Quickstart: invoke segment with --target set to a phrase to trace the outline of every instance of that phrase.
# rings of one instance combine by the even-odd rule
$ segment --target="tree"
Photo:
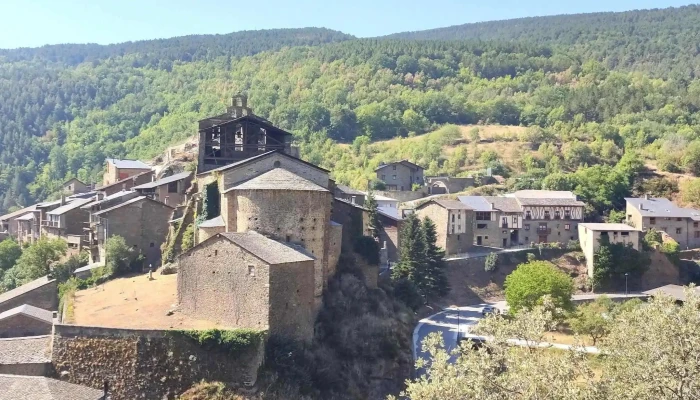
[[[119,275],[129,272],[131,263],[134,258],[133,250],[127,245],[125,240],[122,236],[114,235],[107,239],[105,246],[105,265],[110,275]]]
[[[625,274],[632,278],[633,283],[637,281],[650,265],[650,258],[644,253],[640,252],[633,248],[631,244],[618,243],[614,243],[601,239],[601,243],[594,253],[593,288],[598,289],[621,285],[625,280]]]
[[[558,270],[554,264],[546,261],[534,261],[521,264],[505,279],[505,297],[512,313],[516,313],[522,310],[529,310],[541,303],[543,296],[547,295],[551,296],[554,305],[558,308],[569,311],[572,307],[571,298],[574,288],[572,279],[564,273]]]
[[[485,261],[485,266],[484,268],[486,272],[491,272],[495,271],[498,265],[498,254],[496,253],[490,253],[486,256]]]
[[[421,227],[421,231],[425,245],[425,265],[420,272],[422,276],[418,288],[421,293],[427,298],[444,296],[448,293],[450,289],[448,280],[446,274],[446,267],[444,259],[444,250],[437,245],[437,236],[436,227],[433,221],[427,216],[423,221]]]
[[[474,127],[470,129],[468,134],[469,136],[469,140],[474,143],[479,142],[480,138],[480,131],[478,127]]]
[[[378,205],[375,197],[371,189],[367,194],[365,201],[364,206],[368,211],[369,220],[369,224],[368,228],[375,239],[379,238],[382,227],[381,221],[379,217],[378,209]]]
[[[700,206],[700,178],[696,178],[694,179],[688,179],[683,181],[680,188],[681,198],[683,202],[692,206]]]
[[[60,260],[67,253],[67,243],[62,239],[58,238],[50,239],[43,237],[26,248],[18,259],[15,267],[18,280],[15,284],[20,285],[49,274],[52,264]]]
[[[22,251],[18,243],[10,239],[6,239],[0,242],[0,278],[3,272],[13,267],[21,255]]]
[[[586,335],[591,337],[593,346],[595,346],[599,340],[608,334],[612,325],[613,311],[615,307],[613,302],[606,296],[600,296],[595,301],[578,306],[575,313],[569,320],[569,324],[574,332],[580,335]]]
[[[425,267],[426,261],[426,248],[423,236],[420,219],[413,213],[404,219],[400,234],[401,238],[399,252],[399,261],[392,271],[392,281],[398,281],[405,279],[415,286],[418,291],[422,284],[422,277],[421,272]]]

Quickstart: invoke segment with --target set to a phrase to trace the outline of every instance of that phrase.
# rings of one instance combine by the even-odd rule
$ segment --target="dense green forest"
[[[498,154],[476,154],[469,148],[460,149],[459,156],[442,154],[440,140],[425,140],[411,146],[408,156],[436,171],[457,171],[453,165],[479,163],[499,168],[504,175],[531,176],[528,186],[570,187],[585,168],[615,168],[624,153],[643,155],[667,170],[700,174],[700,84],[691,73],[675,74],[675,68],[696,69],[694,56],[681,61],[682,54],[667,49],[696,41],[698,7],[596,16],[598,24],[585,23],[600,40],[613,43],[621,28],[616,20],[625,20],[632,38],[628,45],[608,46],[629,57],[625,63],[610,63],[609,58],[590,53],[594,45],[565,47],[547,40],[547,31],[531,30],[517,41],[499,33],[491,40],[356,39],[327,29],[277,30],[213,36],[199,36],[107,46],[71,45],[0,51],[0,210],[7,210],[55,195],[60,182],[74,176],[86,181],[98,181],[106,157],[152,158],[168,146],[196,134],[196,120],[224,111],[227,99],[235,92],[247,92],[253,111],[294,132],[304,158],[332,169],[337,181],[358,186],[370,178],[378,150],[388,156],[400,154],[369,145],[378,140],[426,133],[446,124],[495,124],[528,126],[526,137],[517,138],[539,152],[524,156],[518,171],[500,162]],[[539,25],[546,26],[562,17],[542,17]],[[654,57],[638,58],[636,54],[648,54]],[[629,183],[619,193],[629,191]]]

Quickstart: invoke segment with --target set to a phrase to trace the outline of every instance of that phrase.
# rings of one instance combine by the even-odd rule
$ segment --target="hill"
[[[690,5],[684,7],[635,11],[562,15],[526,18],[466,24],[422,31],[396,33],[386,37],[393,39],[418,40],[442,40],[525,41],[539,45],[567,49],[570,54],[580,60],[595,59],[602,62],[610,69],[642,70],[664,77],[671,71],[685,77],[695,77],[698,73],[699,42],[700,36],[700,5]]]

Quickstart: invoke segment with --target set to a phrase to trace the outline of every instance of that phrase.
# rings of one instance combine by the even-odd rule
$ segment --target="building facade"
[[[411,191],[414,184],[424,187],[424,168],[405,160],[380,165],[375,170],[377,179],[385,183],[387,191]]]
[[[0,313],[0,338],[37,336],[42,335],[47,335],[51,333],[53,324],[53,312],[25,304]]]
[[[638,251],[640,247],[640,230],[626,224],[614,223],[582,223],[578,225],[580,245],[586,259],[588,276],[592,278],[594,273],[594,255],[596,250],[600,247],[601,241],[613,244],[620,243],[633,248]]]
[[[103,186],[107,186],[134,176],[139,175],[145,172],[151,171],[151,167],[140,161],[134,160],[106,159],[106,171],[103,178]]]
[[[135,186],[131,189],[142,195],[152,199],[174,207],[185,203],[187,198],[186,193],[191,184],[193,175],[191,172],[182,172],[147,183]]]
[[[626,215],[628,224],[644,232],[654,229],[664,232],[676,241],[683,249],[700,247],[700,210],[679,207],[669,200],[664,198],[655,198],[646,196],[641,198],[626,198]]]
[[[429,200],[416,208],[415,212],[420,219],[428,217],[435,223],[437,232],[437,245],[444,249],[446,255],[451,255],[469,252],[473,245],[474,241],[474,210],[457,200]]]

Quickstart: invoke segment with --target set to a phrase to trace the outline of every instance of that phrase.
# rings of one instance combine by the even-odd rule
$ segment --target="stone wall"
[[[53,375],[53,365],[49,362],[42,362],[38,363],[0,364],[0,374],[29,376],[49,376]]]
[[[310,342],[313,338],[315,315],[313,261],[308,261],[280,264],[270,266],[269,295],[269,333],[273,334],[290,337]]]
[[[332,206],[331,217],[333,221],[342,225],[342,248],[352,252],[355,239],[364,235],[369,235],[369,213],[363,207],[339,200],[335,199]]]
[[[179,257],[178,265],[178,301],[181,311],[196,318],[219,323],[227,326],[265,330],[269,329],[269,266],[224,238],[219,237],[202,244]]]
[[[43,335],[47,335],[51,333],[52,323],[30,317],[24,314],[16,314],[14,316],[0,320],[0,338],[36,336]]]
[[[34,289],[8,299],[0,304],[0,313],[25,304],[51,311],[56,311],[58,307],[58,298],[57,281],[44,278],[38,278],[44,281],[38,283]],[[13,291],[4,293],[9,297]],[[31,285],[37,282],[33,281],[26,285]],[[13,290],[25,290],[21,287]]]
[[[424,187],[417,191],[406,190],[402,191],[381,191],[377,190],[373,191],[374,195],[378,195],[387,197],[395,199],[401,202],[405,202],[417,200],[428,196],[427,189]]]
[[[109,382],[111,400],[154,399],[173,399],[192,385],[202,380],[225,382],[234,385],[255,382],[264,354],[264,343],[235,355],[231,355],[215,349],[206,350],[192,340],[167,331],[133,330],[61,325],[55,325],[52,360],[57,374],[62,380],[95,388],[102,389],[105,381]]]
[[[222,192],[245,180],[258,176],[275,168],[283,168],[320,186],[325,188],[329,188],[329,176],[327,172],[285,155],[277,153],[252,161],[238,167],[233,167],[222,172],[223,178],[223,186],[219,186]]]

